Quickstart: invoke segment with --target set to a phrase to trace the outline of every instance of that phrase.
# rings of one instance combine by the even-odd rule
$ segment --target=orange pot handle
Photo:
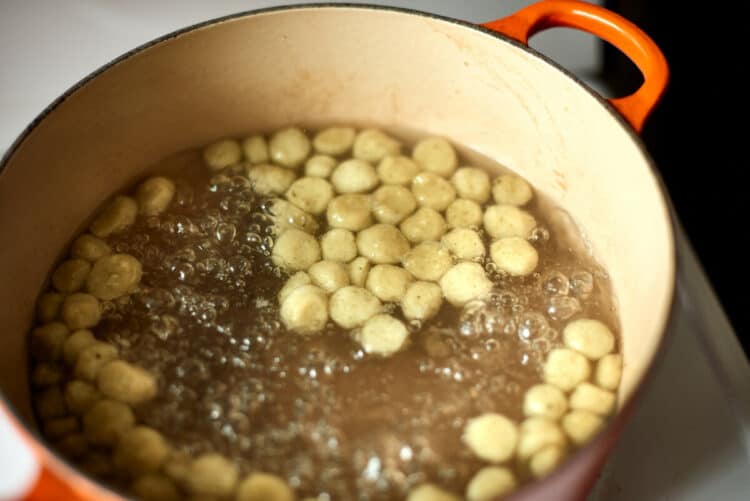
[[[628,96],[609,100],[610,104],[617,109],[637,132],[641,131],[644,123],[663,95],[669,79],[669,69],[664,55],[652,39],[633,23],[607,9],[581,1],[573,0],[544,0],[523,9],[505,18],[485,23],[482,26],[526,44],[531,36],[546,29],[554,27],[566,27],[578,29],[602,38],[615,46],[634,62],[643,75],[644,83],[636,92]]]

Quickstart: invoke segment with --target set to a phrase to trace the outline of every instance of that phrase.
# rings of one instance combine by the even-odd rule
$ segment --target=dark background
[[[633,0],[607,0],[606,6],[633,21],[651,36],[663,50],[670,65],[671,81],[665,97],[644,128],[643,138],[664,179],[680,219],[747,353],[750,349],[750,247],[750,198],[747,169],[750,126],[744,109],[750,81],[741,75],[747,72],[749,39],[750,26],[739,26],[742,16],[731,7],[736,3],[704,3]],[[642,79],[637,69],[614,48],[607,45],[604,52],[604,77],[616,95],[624,95],[637,88]]]

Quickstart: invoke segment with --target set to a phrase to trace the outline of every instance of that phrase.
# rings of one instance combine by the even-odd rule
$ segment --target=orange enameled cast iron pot
[[[590,488],[616,438],[660,346],[671,309],[675,266],[673,230],[665,196],[637,133],[667,85],[668,69],[662,53],[642,31],[626,20],[602,8],[578,1],[550,0],[530,6],[509,17],[480,26],[403,9],[346,5],[295,6],[245,13],[188,28],[141,47],[91,75],[50,106],[19,138],[0,164],[0,315],[3,324],[0,379],[9,417],[37,455],[42,472],[28,499],[121,500],[120,496],[82,475],[48,449],[35,430],[27,381],[26,335],[33,320],[35,299],[47,279],[49,269],[88,216],[109,196],[143,176],[147,168],[164,156],[223,137],[270,130],[289,124],[312,126],[329,123],[373,124],[388,129],[408,128],[442,136],[498,161],[523,175],[552,200],[569,211],[584,232],[595,256],[609,270],[620,314],[625,365],[619,397],[620,411],[607,428],[548,478],[521,488],[512,499],[581,499]],[[532,34],[555,25],[576,28],[603,37],[628,55],[643,72],[644,84],[632,96],[606,101],[525,44]]]

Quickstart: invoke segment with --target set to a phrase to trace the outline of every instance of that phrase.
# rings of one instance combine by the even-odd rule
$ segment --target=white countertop
[[[689,246],[680,235],[681,276],[677,315],[669,340],[653,378],[589,499],[593,501],[705,500],[728,501],[750,500],[750,367]],[[128,50],[161,35],[193,23],[239,11],[288,3],[314,3],[309,1],[236,0],[151,2],[140,0],[125,2],[93,0],[2,0],[0,8],[0,153],[44,107],[88,73]],[[533,45],[582,77],[590,77],[598,66],[598,46],[592,37],[558,29],[535,40]],[[486,21],[507,15],[530,1],[473,0],[469,3],[450,0],[375,1],[371,2],[404,6],[476,22]],[[34,462],[0,416],[0,499],[12,499],[34,477]]]

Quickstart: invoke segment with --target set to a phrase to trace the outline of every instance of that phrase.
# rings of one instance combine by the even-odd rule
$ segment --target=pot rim
[[[366,11],[386,11],[428,18],[450,23],[479,32],[514,46],[558,70],[600,104],[624,131],[639,150],[660,193],[668,217],[672,259],[675,264],[669,301],[668,311],[654,355],[631,397],[589,442],[569,455],[562,464],[547,476],[523,485],[509,496],[509,500],[523,497],[545,483],[564,474],[566,466],[578,461],[602,441],[613,430],[615,438],[608,447],[607,455],[626,423],[626,419],[632,412],[645,387],[651,381],[654,370],[663,357],[666,340],[676,320],[677,300],[677,279],[679,272],[679,256],[676,244],[676,230],[678,219],[666,186],[641,137],[609,101],[590,87],[581,79],[549,57],[528,45],[496,31],[468,21],[406,7],[372,4],[319,2],[306,4],[289,4],[242,11],[195,23],[160,36],[131,49],[92,71],[70,87],[48,105],[25,127],[0,158],[0,178],[15,152],[39,124],[69,97],[111,68],[148,49],[191,32],[238,19],[262,14],[307,9],[356,9]],[[40,462],[41,470],[51,461],[59,467],[70,470],[91,489],[103,491],[112,498],[130,499],[127,494],[121,493],[84,473],[67,459],[51,448],[36,428],[22,418],[17,410],[0,389],[0,412],[3,407],[18,431],[32,441],[32,449],[35,455],[44,455]]]

